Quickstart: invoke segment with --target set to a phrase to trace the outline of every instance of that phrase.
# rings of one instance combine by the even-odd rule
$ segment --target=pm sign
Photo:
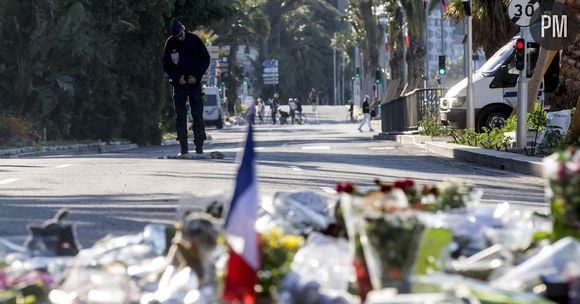
[[[532,37],[544,48],[550,50],[561,50],[573,42],[574,42],[578,31],[578,19],[574,11],[569,8],[568,6],[558,2],[556,2],[552,5],[548,5],[543,9],[538,22],[530,26]]]

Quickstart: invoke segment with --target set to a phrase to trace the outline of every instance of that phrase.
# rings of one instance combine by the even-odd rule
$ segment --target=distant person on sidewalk
[[[373,133],[374,129],[372,129],[370,115],[370,101],[369,103],[370,97],[367,95],[365,95],[364,100],[362,105],[363,119],[361,123],[358,128],[359,132],[363,132],[362,128],[366,122],[368,125],[369,131]]]
[[[349,106],[349,110],[350,120],[351,123],[354,122],[354,104],[352,100],[349,100],[348,102]]]
[[[248,105],[247,114],[248,124],[254,125],[255,124],[256,108],[256,104],[253,102],[249,102]]]
[[[296,110],[298,114],[299,125],[303,123],[302,118],[302,104],[298,98],[295,98],[294,100],[296,103],[297,108]]]
[[[272,120],[274,125],[276,125],[276,116],[278,111],[279,99],[279,94],[277,93],[275,93],[273,97],[272,102],[270,105],[271,111]]]
[[[312,88],[309,94],[309,95],[308,99],[312,106],[312,110],[314,113],[314,117],[316,121],[317,125],[319,123],[319,119],[317,110],[317,106],[319,102],[319,97],[318,93],[315,88]]]
[[[173,86],[173,99],[176,124],[177,138],[180,144],[180,156],[184,155],[188,153],[187,109],[186,102],[189,100],[193,122],[193,128],[194,142],[197,154],[203,154],[203,145],[206,138],[205,127],[203,117],[203,109],[201,80],[210,63],[210,56],[206,47],[201,39],[193,33],[187,32],[184,25],[173,17],[170,23],[171,36],[166,40],[163,57],[163,67],[164,71],[168,76]]]
[[[291,98],[289,100],[289,111],[292,125],[294,124],[296,117],[297,103],[296,105],[295,99]]]
[[[264,101],[260,98],[258,98],[258,115],[260,123],[261,124],[265,123],[264,122],[265,108]]]

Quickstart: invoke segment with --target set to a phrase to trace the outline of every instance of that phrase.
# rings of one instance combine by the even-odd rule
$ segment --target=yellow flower
[[[271,236],[275,239],[277,239],[281,238],[283,234],[283,230],[279,227],[274,227],[270,232]]]
[[[290,249],[295,249],[301,246],[303,242],[303,238],[301,236],[293,235],[285,235],[280,241],[283,246]]]

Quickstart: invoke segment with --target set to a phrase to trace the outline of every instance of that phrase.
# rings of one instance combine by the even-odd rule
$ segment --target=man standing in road
[[[203,118],[203,109],[201,79],[209,66],[210,58],[207,48],[198,36],[185,30],[185,26],[174,17],[170,24],[171,35],[166,41],[163,58],[163,69],[170,79],[173,86],[173,98],[175,114],[177,137],[179,141],[181,149],[179,155],[182,156],[188,153],[187,111],[186,101],[189,100],[193,122],[193,127],[194,143],[196,147],[196,154],[203,154],[203,143],[206,138],[205,129]]]

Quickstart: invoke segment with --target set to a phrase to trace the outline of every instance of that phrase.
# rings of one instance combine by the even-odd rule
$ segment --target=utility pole
[[[473,95],[473,69],[472,56],[473,58],[472,34],[473,30],[472,29],[472,5],[470,0],[463,0],[464,7],[467,17],[467,55],[466,53],[467,61],[467,72],[468,80],[466,100],[467,101],[466,122],[466,127],[473,129],[475,128],[475,117]]]
[[[427,89],[429,85],[429,77],[430,79],[429,70],[429,66],[430,50],[428,40],[429,42],[429,37],[428,33],[429,27],[429,15],[428,10],[429,9],[425,8],[425,40],[424,44],[425,48],[425,63],[424,84],[424,88]]]
[[[528,83],[526,67],[527,67],[527,56],[524,54],[527,54],[527,44],[526,40],[528,31],[529,29],[526,27],[520,27],[520,36],[524,39],[523,48],[523,67],[520,71],[520,74],[518,80],[518,96],[517,117],[517,121],[516,144],[518,148],[525,148],[527,145],[527,115],[528,87]]]
[[[334,97],[333,101],[333,105],[336,105],[337,103],[337,80],[336,61],[336,46],[333,45],[333,88],[334,86],[333,93]]]

